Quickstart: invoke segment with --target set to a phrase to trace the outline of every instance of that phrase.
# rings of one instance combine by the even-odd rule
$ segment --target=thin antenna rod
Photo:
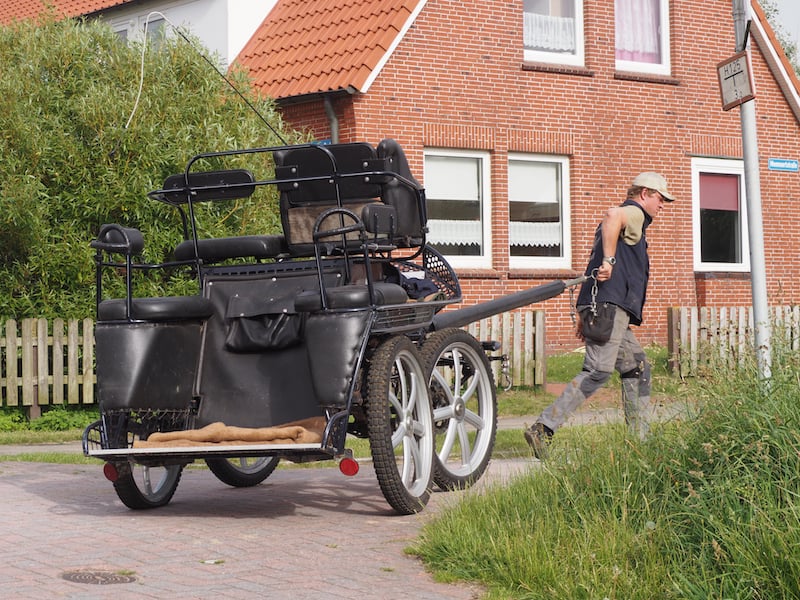
[[[203,58],[204,61],[210,65],[241,99],[260,119],[285,146],[287,144],[286,140],[279,133],[254,106],[221,71],[211,60],[198,49],[184,33],[181,29],[169,23],[172,28]]]
[[[205,62],[211,66],[239,97],[259,118],[282,143],[287,146],[287,142],[280,134],[255,107],[220,70],[204,53],[199,50],[196,46],[180,28],[172,23],[164,14],[158,11],[151,11],[145,20],[140,79],[140,84],[134,107],[126,124],[124,130],[127,130],[133,118],[138,106],[144,79],[144,56],[148,40],[147,31],[151,16],[157,15],[163,19],[179,35],[184,39],[191,48],[197,52]],[[119,144],[108,155],[113,156]]]

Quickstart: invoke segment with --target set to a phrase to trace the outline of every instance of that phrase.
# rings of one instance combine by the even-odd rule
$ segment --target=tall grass
[[[462,501],[427,524],[414,550],[442,580],[475,580],[488,586],[490,598],[607,598],[612,599],[697,598],[776,599],[800,596],[800,356],[775,349],[770,386],[758,381],[755,368],[749,364],[736,371],[726,370],[693,385],[698,402],[688,420],[653,425],[651,437],[643,443],[628,436],[624,426],[576,427],[562,430],[555,438],[549,460],[508,484],[465,495]]]

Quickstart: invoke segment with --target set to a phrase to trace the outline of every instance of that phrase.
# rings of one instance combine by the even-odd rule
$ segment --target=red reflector
[[[105,463],[103,469],[103,473],[106,478],[113,483],[117,481],[119,474],[117,469],[115,465],[111,463]]]
[[[353,476],[357,474],[359,470],[359,464],[355,459],[351,458],[343,458],[339,463],[339,468],[342,473],[347,476]]]

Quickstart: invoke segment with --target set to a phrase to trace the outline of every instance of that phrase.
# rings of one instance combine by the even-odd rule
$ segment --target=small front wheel
[[[367,393],[366,397],[368,432],[374,467],[384,497],[399,514],[413,514],[421,511],[429,500],[432,482],[434,439],[432,413],[424,370],[417,350],[410,340],[402,335],[388,339],[379,346],[371,358],[366,380]]]
[[[127,463],[119,463],[115,465],[118,475],[113,485],[116,492],[121,501],[129,508],[137,510],[161,507],[169,503],[175,493],[182,474],[183,465],[150,466]]]
[[[273,472],[280,462],[280,458],[276,456],[264,456],[260,457],[211,458],[205,460],[206,464],[215,476],[222,482],[233,487],[250,487],[260,484]]]

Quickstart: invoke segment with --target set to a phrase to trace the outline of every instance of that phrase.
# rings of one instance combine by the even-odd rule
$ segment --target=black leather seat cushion
[[[274,258],[289,251],[283,235],[253,235],[222,238],[202,239],[198,240],[198,256],[206,262],[214,262],[234,258]],[[193,240],[182,241],[175,249],[174,254],[176,260],[190,260],[195,258]]]
[[[213,313],[213,306],[209,300],[201,296],[177,296],[173,297],[147,298],[136,298],[132,300],[132,311],[131,318],[136,320],[153,321],[200,320],[209,318]],[[126,319],[126,299],[109,299],[101,302],[98,306],[98,321],[117,321]]]
[[[366,307],[370,305],[369,289],[367,285],[346,285],[327,289],[328,308],[334,309]],[[404,289],[396,284],[381,282],[374,284],[375,300],[377,305],[401,304],[407,302],[408,297]],[[314,312],[322,309],[322,302],[319,290],[307,290],[299,294],[295,300],[295,310],[299,312]]]

